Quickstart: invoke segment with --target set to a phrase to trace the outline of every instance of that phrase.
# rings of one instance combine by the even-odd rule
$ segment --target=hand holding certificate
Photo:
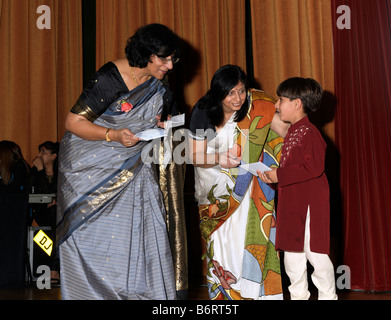
[[[166,136],[165,131],[164,129],[158,128],[156,129],[150,129],[140,132],[134,135],[137,137],[141,140],[144,141],[149,141],[154,139],[159,138]]]
[[[257,176],[257,171],[259,171],[263,173],[266,171],[271,171],[271,169],[263,163],[261,162],[255,162],[257,163],[244,164],[240,166],[240,167],[249,172]]]
[[[174,116],[172,117],[168,120],[167,121],[168,126],[172,128],[184,125],[185,123],[185,114],[181,114],[181,115]]]
[[[180,114],[182,115],[175,116],[165,122],[165,129],[161,128],[152,129],[148,129],[144,131],[137,133],[135,136],[144,141],[148,141],[159,138],[168,136],[166,131],[167,131],[171,128],[172,128],[184,125],[185,121],[185,114]]]
[[[265,183],[270,184],[278,183],[277,171],[276,167],[271,168],[267,166],[261,162],[257,162],[257,163],[244,164],[240,166],[242,169],[247,171],[258,177],[260,179]]]

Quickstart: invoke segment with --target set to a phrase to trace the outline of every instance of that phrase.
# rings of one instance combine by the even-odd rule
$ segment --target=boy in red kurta
[[[307,276],[307,259],[314,268],[312,279],[319,292],[318,298],[328,300],[337,299],[333,265],[329,257],[329,233],[330,225],[329,187],[325,171],[325,160],[326,144],[319,131],[309,120],[307,115],[320,107],[323,94],[323,90],[319,83],[312,79],[292,78],[281,83],[277,90],[279,98],[276,104],[276,109],[282,121],[292,124],[285,138],[281,157],[280,168],[274,168],[264,173],[258,172],[260,179],[267,183],[278,183],[277,227],[276,232],[276,249],[284,251],[284,263],[286,272],[290,279],[291,284],[289,288],[291,299],[309,299]]]

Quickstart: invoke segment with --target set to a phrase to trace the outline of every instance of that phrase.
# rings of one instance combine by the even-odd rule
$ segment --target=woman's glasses
[[[170,63],[170,61],[173,65],[176,64],[179,60],[179,58],[169,58],[157,56],[164,65],[166,65]]]

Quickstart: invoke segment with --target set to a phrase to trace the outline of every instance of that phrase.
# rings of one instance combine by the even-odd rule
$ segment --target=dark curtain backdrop
[[[351,9],[351,29],[340,29],[334,23],[335,77],[335,94],[337,99],[336,120],[336,142],[340,155],[340,182],[342,195],[344,222],[344,264],[351,268],[351,289],[371,291],[391,291],[391,119],[391,29],[390,0],[332,0],[333,21],[337,21],[341,14],[337,14],[337,8],[343,4]]]

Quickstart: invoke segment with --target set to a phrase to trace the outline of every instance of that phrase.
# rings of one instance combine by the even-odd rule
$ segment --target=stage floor
[[[10,289],[0,288],[0,300],[60,300],[61,298],[60,288],[56,288],[39,290],[37,287],[32,285],[33,286],[26,286],[22,288],[8,288]],[[391,300],[391,293],[374,293],[351,291],[344,290],[338,293],[339,300]],[[189,288],[188,300],[209,300],[206,286],[193,286]],[[316,292],[311,296],[310,300],[316,300]],[[289,301],[289,294],[285,294],[284,298]]]

